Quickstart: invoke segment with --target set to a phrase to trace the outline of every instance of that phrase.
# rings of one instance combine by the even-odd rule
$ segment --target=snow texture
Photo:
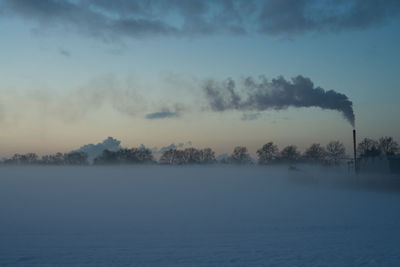
[[[0,172],[0,266],[350,266],[400,266],[400,197],[395,176],[352,176],[345,170],[336,170],[300,167],[289,171],[287,167],[233,166],[186,167],[155,166],[83,167],[8,167],[2,166]]]

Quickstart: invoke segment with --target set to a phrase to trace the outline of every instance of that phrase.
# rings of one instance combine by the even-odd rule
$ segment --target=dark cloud
[[[175,104],[172,108],[166,107],[161,108],[161,110],[156,112],[147,114],[145,117],[147,119],[151,120],[156,119],[160,119],[175,118],[180,117],[183,110],[185,110],[185,108],[183,105],[179,104]]]
[[[359,30],[364,29],[385,23],[392,18],[399,17],[400,13],[400,1],[396,0],[327,0],[323,1],[313,0],[275,0],[265,2],[258,17],[258,21],[260,26],[259,30],[263,33],[268,34],[299,34],[307,32],[338,32],[348,30]]]
[[[112,24],[113,33],[117,33],[123,35],[133,36],[156,35],[164,35],[179,34],[178,30],[171,26],[159,20],[134,19],[130,18],[131,19],[121,19],[114,22]]]
[[[233,110],[250,111],[279,110],[291,107],[318,107],[324,109],[340,111],[346,119],[354,126],[355,119],[351,101],[345,95],[332,90],[325,90],[320,87],[315,87],[312,81],[308,78],[300,75],[289,81],[281,77],[268,81],[265,77],[261,77],[259,81],[249,77],[244,80],[241,90],[236,89],[236,84],[231,78],[222,83],[218,83],[214,81],[207,81],[203,88],[210,106],[212,110],[217,111]]]
[[[205,0],[154,0],[150,1],[140,0],[24,0],[0,0],[0,8],[3,14],[16,14],[24,19],[34,21],[40,27],[56,27],[73,28],[83,34],[96,37],[108,41],[113,41],[126,37],[135,38],[145,36],[163,35],[182,36],[191,36],[223,33],[228,34],[245,34],[251,32],[257,32],[269,35],[292,35],[313,32],[338,32],[348,30],[360,30],[386,23],[391,19],[400,17],[400,1],[396,0],[255,0],[221,0],[217,1]]]
[[[177,111],[172,111],[168,108],[164,108],[157,112],[147,114],[145,117],[147,119],[153,120],[154,119],[160,119],[175,118],[180,116],[180,113]]]

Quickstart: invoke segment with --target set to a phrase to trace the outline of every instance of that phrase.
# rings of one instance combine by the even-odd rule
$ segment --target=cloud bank
[[[68,29],[73,29],[83,34],[109,41],[117,40],[124,37],[139,38],[146,36],[174,36],[178,37],[219,34],[226,34],[241,35],[251,33],[258,33],[268,35],[295,35],[313,32],[338,32],[350,30],[360,30],[382,25],[400,17],[400,1],[396,0],[261,0],[222,0],[218,1],[206,0],[172,0],[168,1],[160,0],[145,1],[140,0],[0,0],[0,16],[16,15],[26,20],[33,21],[37,27],[62,27]]]
[[[323,109],[339,111],[354,128],[355,118],[353,110],[352,103],[347,96],[332,90],[325,90],[320,87],[315,87],[312,81],[308,78],[299,75],[293,78],[289,81],[282,77],[268,81],[263,75],[258,82],[252,76],[245,79],[241,89],[237,90],[235,81],[228,79],[224,82],[220,83],[210,80],[205,83],[203,89],[211,109],[218,112],[228,110],[253,111],[276,110],[281,110],[290,107],[318,107]]]

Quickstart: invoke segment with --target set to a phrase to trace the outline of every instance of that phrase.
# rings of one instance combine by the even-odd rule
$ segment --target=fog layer
[[[289,170],[285,167],[235,166],[183,167],[160,166],[120,167],[0,167],[0,265],[25,266],[34,265],[47,266],[64,265],[106,266],[115,265],[205,265],[210,266],[233,265],[245,266],[254,265],[300,265],[337,266],[362,264],[371,265],[399,265],[397,246],[400,240],[400,194],[390,189],[397,184],[392,182],[397,176],[368,175],[355,177],[345,169],[300,168]],[[373,190],[371,186],[363,186],[363,181],[369,181],[369,185],[378,180],[389,186]]]

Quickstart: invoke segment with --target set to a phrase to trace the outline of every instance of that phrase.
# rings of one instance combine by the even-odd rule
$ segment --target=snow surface
[[[400,177],[366,176],[353,177],[344,170],[335,170],[304,167],[302,171],[290,170],[286,167],[233,166],[185,167],[154,166],[108,167],[4,167],[0,167],[0,266],[233,266],[400,266],[400,192],[391,181]]]

